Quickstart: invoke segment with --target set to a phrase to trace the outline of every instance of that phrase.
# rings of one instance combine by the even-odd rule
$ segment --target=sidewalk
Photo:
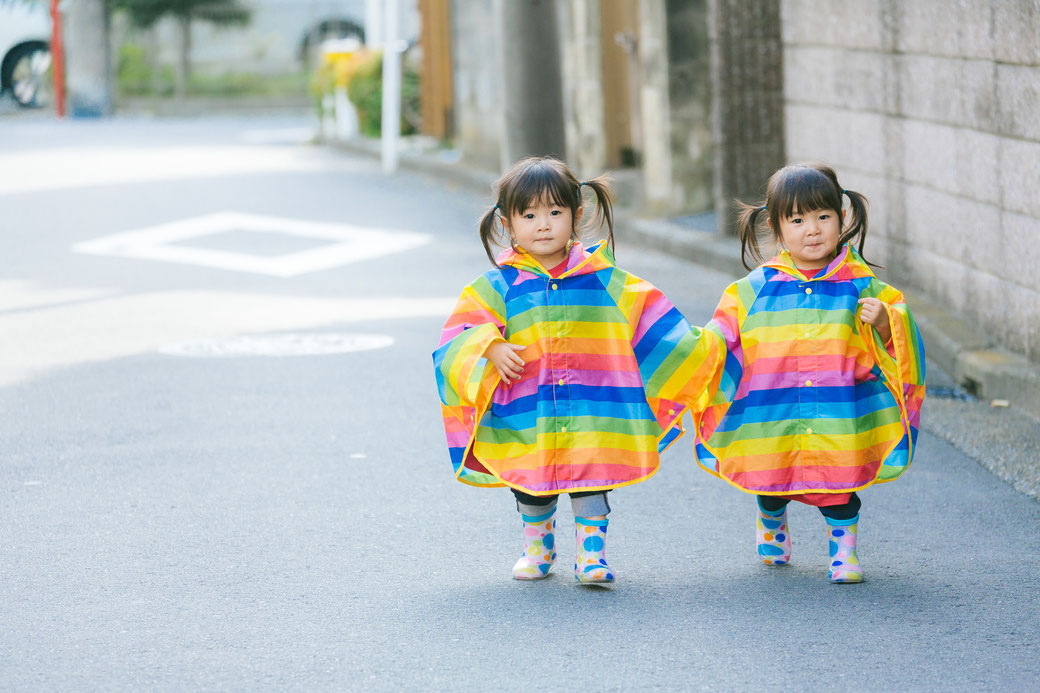
[[[967,453],[1017,489],[1040,500],[1040,366],[994,345],[977,327],[955,315],[917,291],[903,290],[921,331],[926,348],[929,392],[922,426]],[[740,244],[735,237],[722,235],[709,224],[709,214],[688,219],[694,223],[636,216],[629,210],[618,208],[614,219],[617,238],[732,275],[735,279],[747,273],[740,261]],[[438,149],[433,142],[419,138],[403,140],[399,161],[401,168],[422,172],[488,197],[498,175],[463,163],[456,151]],[[351,152],[380,157],[380,143],[373,139],[330,143]]]

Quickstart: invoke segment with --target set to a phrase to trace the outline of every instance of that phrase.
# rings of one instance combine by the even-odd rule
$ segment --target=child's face
[[[842,216],[830,209],[821,209],[802,213],[796,209],[789,217],[780,219],[780,235],[783,243],[790,253],[797,267],[804,269],[815,269],[825,267],[834,256],[840,236]]]
[[[561,263],[567,257],[567,246],[576,224],[581,217],[584,208],[579,207],[576,215],[572,215],[569,207],[556,205],[550,200],[542,200],[508,219],[503,218],[503,223],[510,234],[512,242],[549,269]]]

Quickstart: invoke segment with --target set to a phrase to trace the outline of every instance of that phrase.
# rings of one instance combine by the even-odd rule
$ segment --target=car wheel
[[[28,108],[44,107],[51,103],[52,90],[50,71],[52,60],[49,48],[46,44],[33,43],[20,46],[13,50],[5,64],[7,74],[3,75],[3,83],[9,86],[10,93],[18,105]]]

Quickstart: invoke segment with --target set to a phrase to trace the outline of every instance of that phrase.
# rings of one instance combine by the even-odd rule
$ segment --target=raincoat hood
[[[613,254],[607,242],[603,240],[586,250],[581,242],[572,243],[567,259],[567,267],[560,279],[578,275],[590,274],[603,269],[616,267]],[[497,264],[501,267],[509,266],[536,276],[548,277],[550,272],[533,257],[521,249],[516,249],[511,247],[502,251],[496,258]]]
[[[826,280],[841,281],[875,276],[873,272],[867,263],[851,244],[845,244],[823,270],[814,277],[810,279],[797,267],[789,251],[785,249],[762,265],[765,267],[775,269],[801,281],[822,281]]]

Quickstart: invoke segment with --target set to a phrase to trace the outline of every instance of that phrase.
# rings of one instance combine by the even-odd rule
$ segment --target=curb
[[[1022,356],[997,347],[975,326],[950,313],[919,292],[903,290],[925,342],[927,357],[951,376],[958,385],[981,400],[1004,400],[1035,418],[1040,419],[1040,366]],[[740,260],[739,240],[716,232],[695,230],[660,219],[639,218],[622,208],[615,211],[615,227],[623,231],[618,235],[627,241],[732,275],[736,279],[747,274]],[[400,167],[436,176],[480,194],[487,194],[498,175],[463,162],[456,152],[445,153],[432,150],[406,149],[399,154]],[[347,152],[380,157],[380,142],[372,140],[327,141]]]

